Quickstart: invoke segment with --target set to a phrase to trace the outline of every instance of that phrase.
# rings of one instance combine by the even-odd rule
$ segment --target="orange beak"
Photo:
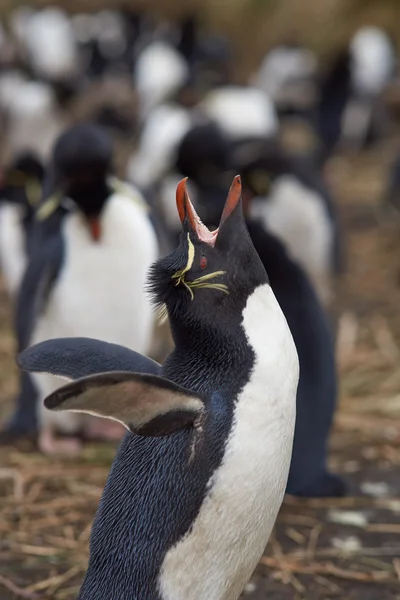
[[[88,223],[89,229],[92,239],[96,242],[100,241],[102,231],[101,230],[101,225],[99,217],[88,217]]]
[[[241,196],[241,180],[239,175],[234,178],[223,210],[218,229],[214,231],[210,232],[208,228],[203,224],[196,212],[190,200],[186,186],[187,178],[180,181],[177,187],[176,197],[177,208],[182,225],[187,220],[191,228],[197,235],[200,240],[214,247],[218,234],[219,228],[233,212],[239,203]]]

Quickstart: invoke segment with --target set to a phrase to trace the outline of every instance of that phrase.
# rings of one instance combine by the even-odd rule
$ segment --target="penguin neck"
[[[173,371],[175,381],[179,365],[178,379],[180,384],[188,385],[190,380],[190,388],[194,390],[193,381],[199,386],[199,391],[208,391],[203,386],[212,385],[216,387],[222,379],[226,379],[227,373],[232,373],[232,377],[235,378],[235,374],[246,368],[250,369],[254,361],[254,352],[247,342],[245,332],[241,326],[242,316],[236,315],[222,324],[198,322],[187,326],[181,322],[177,323],[171,322],[171,331],[175,345],[175,349],[165,362],[163,370],[166,375]]]
[[[112,191],[105,178],[100,180],[86,183],[72,183],[68,190],[67,194],[81,209],[84,213],[90,216],[94,214],[99,214],[103,208]]]

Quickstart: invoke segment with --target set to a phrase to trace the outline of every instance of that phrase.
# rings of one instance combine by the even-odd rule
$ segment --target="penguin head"
[[[99,218],[110,191],[106,181],[112,166],[112,143],[107,133],[99,126],[88,123],[81,123],[70,128],[59,137],[54,146],[51,164],[45,183],[44,198],[51,198],[57,195],[62,198],[67,197],[73,201],[77,207],[83,214],[89,227],[92,236],[95,241],[99,239],[101,234]]]
[[[244,197],[248,200],[252,198],[264,198],[268,199],[272,190],[274,183],[278,178],[293,171],[292,161],[290,155],[274,140],[266,140],[248,139],[240,142],[235,145],[232,150],[232,163],[235,169],[241,173]]]
[[[230,160],[231,144],[227,137],[216,124],[208,122],[193,126],[183,138],[179,146],[175,165],[178,172],[189,178],[194,185],[196,193],[196,207],[203,222],[208,226],[212,225],[217,227],[225,203],[227,184],[232,178],[232,172],[230,168]]]
[[[189,198],[186,186],[186,179],[181,181],[177,188],[177,205],[182,227],[179,247],[168,256],[158,261],[151,269],[149,288],[153,295],[156,305],[165,308],[170,320],[172,332],[175,338],[178,331],[187,328],[193,330],[198,325],[210,323],[214,326],[229,327],[232,319],[240,316],[249,296],[256,287],[268,282],[267,275],[254,248],[246,227],[242,209],[240,176],[236,176],[233,181],[223,210],[218,229],[211,231],[200,220]]]

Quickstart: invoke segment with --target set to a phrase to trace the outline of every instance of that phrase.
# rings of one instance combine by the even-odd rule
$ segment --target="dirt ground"
[[[327,173],[338,201],[347,253],[346,270],[340,282],[336,306],[339,322],[338,347],[341,381],[340,406],[331,445],[331,466],[346,477],[352,494],[345,499],[309,501],[287,498],[281,511],[274,535],[244,595],[248,600],[331,600],[400,600],[400,315],[400,219],[383,218],[379,209],[388,165],[397,141],[392,140],[357,158],[337,158],[331,162]],[[0,600],[37,599],[71,600],[76,597],[86,567],[91,524],[114,453],[114,447],[88,445],[79,461],[61,461],[41,456],[31,449],[1,448],[0,487]],[[13,363],[13,340],[10,325],[10,308],[3,292],[0,299],[0,408],[4,417],[16,388],[16,369]]]

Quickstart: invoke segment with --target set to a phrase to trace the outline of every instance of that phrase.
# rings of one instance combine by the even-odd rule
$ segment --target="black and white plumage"
[[[314,108],[317,98],[317,58],[309,48],[293,43],[275,45],[262,59],[259,69],[252,79],[253,85],[260,88],[271,98],[280,114],[298,115],[307,114]]]
[[[35,11],[16,14],[14,31],[21,50],[22,56],[36,77],[50,83],[64,82],[74,77],[78,70],[78,48],[72,25],[69,17],[61,8],[50,6],[41,10]]]
[[[312,286],[302,268],[291,259],[282,243],[261,224],[251,219],[246,220],[252,241],[269,276],[270,283],[279,304],[286,318],[294,340],[299,358],[300,372],[296,409],[296,423],[292,458],[286,493],[304,497],[343,496],[346,491],[346,485],[340,477],[329,472],[327,465],[327,451],[330,431],[332,426],[338,391],[333,339],[330,324]]]
[[[258,139],[273,139],[278,135],[279,125],[277,114],[272,101],[263,91],[255,87],[228,85],[219,87],[209,92],[199,105],[199,109],[212,121],[216,123],[228,138],[233,142],[251,138]]]
[[[187,62],[181,53],[168,42],[161,40],[155,40],[145,47],[139,54],[136,60],[134,70],[133,79],[139,100],[139,111],[142,122],[146,119],[155,108],[169,101],[185,84],[189,78],[189,67]]]
[[[9,296],[14,297],[18,289],[27,261],[33,224],[34,212],[41,198],[44,168],[40,160],[33,154],[29,152],[18,154],[5,171],[2,183],[0,187],[0,265]]]
[[[80,60],[83,65],[82,74],[88,81],[111,76],[126,76],[130,78],[134,63],[136,46],[143,32],[143,17],[140,11],[135,11],[127,8],[126,10],[103,10],[93,13],[78,13],[71,18],[72,25],[79,49]]]
[[[327,307],[332,300],[335,275],[340,272],[342,265],[342,255],[338,222],[334,205],[329,190],[316,170],[310,162],[292,156],[277,144],[259,144],[250,142],[238,146],[234,151],[233,159],[237,169],[242,173],[244,188],[249,190],[254,199],[252,206],[252,216],[261,220],[267,230],[279,238],[284,244],[289,254],[306,272],[315,288],[322,303]]]
[[[0,109],[6,121],[4,142],[9,159],[22,152],[29,151],[38,156],[41,161],[46,162],[49,158],[53,144],[65,126],[66,118],[58,104],[54,90],[50,84],[40,81],[28,80],[19,70],[9,70],[0,75]]]
[[[128,186],[116,184],[110,176],[112,153],[111,142],[101,129],[88,123],[73,127],[61,136],[54,148],[52,162],[45,184],[45,200],[37,211],[38,226],[35,235],[35,247],[23,280],[18,300],[16,321],[18,344],[21,349],[43,340],[60,336],[86,335],[121,344],[144,352],[148,351],[152,336],[153,314],[143,288],[147,270],[158,254],[156,237],[144,202],[139,193]],[[79,418],[54,418],[39,407],[39,430],[58,427],[71,433],[77,432],[82,424]],[[59,386],[58,381],[51,377],[39,375],[36,382],[41,399]]]
[[[322,141],[322,158],[328,157],[339,145],[359,150],[375,137],[377,132],[377,122],[382,121],[379,117],[382,110],[380,96],[393,75],[395,68],[395,55],[393,45],[386,32],[377,27],[363,27],[357,31],[350,41],[348,47],[340,51],[327,73],[322,79],[317,117],[317,130]]]
[[[152,267],[151,283],[158,303],[166,304],[176,347],[160,371],[149,365],[149,375],[136,372],[135,356],[123,358],[133,363],[128,372],[106,373],[73,382],[46,399],[46,405],[53,410],[67,409],[92,412],[123,421],[129,430],[117,453],[93,527],[89,567],[79,595],[80,599],[116,600],[126,596],[171,600],[210,600],[238,598],[264,550],[284,494],[291,453],[298,369],[296,351],[286,322],[268,283],[267,276],[250,241],[241,212],[239,181],[235,179],[217,232],[211,233],[201,224],[184,190],[184,183],[178,188],[178,202],[183,231],[179,248]],[[24,354],[18,359],[22,368],[59,371],[60,352],[53,361],[55,342],[51,341]],[[70,352],[75,350],[71,339]]]

